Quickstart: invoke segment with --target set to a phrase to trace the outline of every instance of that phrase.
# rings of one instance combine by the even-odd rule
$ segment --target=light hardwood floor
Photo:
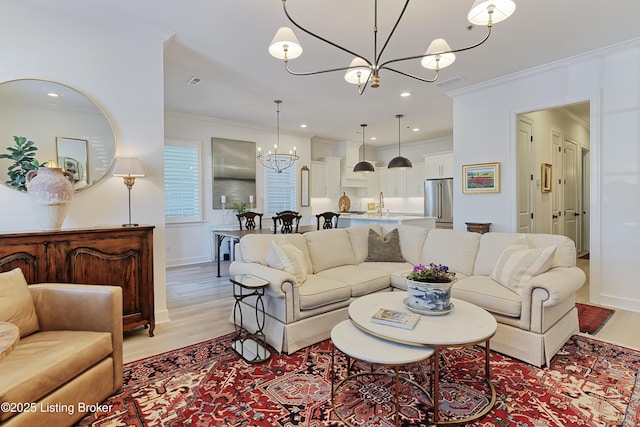
[[[221,278],[216,278],[216,264],[212,262],[189,266],[171,268],[167,269],[167,303],[170,321],[156,325],[155,337],[149,337],[146,329],[138,329],[125,335],[124,346],[124,361],[128,362],[213,338],[226,334],[234,330],[229,318],[233,301],[230,283],[228,279],[228,260],[221,265]],[[640,313],[618,310],[596,336],[604,340],[640,349],[640,333],[637,326],[640,322]],[[575,297],[578,302],[589,304],[588,280]],[[584,270],[588,278],[589,260],[579,259],[578,266]]]

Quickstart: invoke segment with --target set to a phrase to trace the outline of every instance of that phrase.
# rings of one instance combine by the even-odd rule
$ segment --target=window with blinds
[[[165,204],[165,218],[168,223],[202,221],[201,151],[200,143],[193,143],[172,141],[169,145],[164,146],[164,182]]]
[[[286,210],[296,211],[297,207],[296,203],[297,199],[297,193],[296,168],[294,166],[284,170],[279,174],[274,170],[267,168],[266,186],[267,202],[267,211],[270,213],[280,212]]]

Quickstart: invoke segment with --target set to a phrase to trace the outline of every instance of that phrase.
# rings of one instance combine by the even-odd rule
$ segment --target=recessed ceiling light
[[[302,124],[301,123],[300,128],[307,128],[307,125],[306,124]]]
[[[417,128],[413,128],[412,130],[413,132],[417,132],[421,129]]]
[[[374,140],[378,140],[376,139],[378,138],[374,137],[369,138],[373,141]]]
[[[60,96],[56,93],[50,92],[46,94],[49,96],[52,97],[56,97]]]
[[[409,92],[404,92],[399,95],[402,97],[407,97],[411,96],[411,93]]]

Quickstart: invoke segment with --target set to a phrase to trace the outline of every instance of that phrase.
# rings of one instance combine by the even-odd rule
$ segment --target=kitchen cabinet
[[[425,166],[425,163],[414,163],[412,168],[406,170],[406,197],[420,197],[424,195]]]
[[[149,327],[149,335],[153,336],[155,325],[154,306],[153,255],[153,226],[142,226],[138,227],[112,227],[0,234],[0,271],[4,272],[20,267],[29,284],[48,282],[101,285],[113,285],[122,287],[123,303],[123,330],[126,332],[140,326]]]
[[[326,187],[326,166],[324,162],[318,161],[312,161],[310,167],[310,176],[311,180],[310,187],[310,197],[326,197],[327,190]]]
[[[446,153],[441,153],[425,155],[425,159],[426,179],[441,178],[454,178],[453,154],[451,151]]]
[[[384,193],[385,196],[390,197],[402,197],[406,196],[407,187],[407,183],[406,179],[407,175],[407,169],[386,169],[386,190]]]
[[[337,157],[326,157],[320,160],[311,162],[311,197],[336,197],[341,194],[340,171],[340,163],[341,159]]]

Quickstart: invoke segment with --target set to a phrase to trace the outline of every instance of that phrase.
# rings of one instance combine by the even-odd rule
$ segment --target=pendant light
[[[362,161],[358,162],[353,168],[353,172],[358,173],[364,173],[375,172],[375,169],[373,165],[365,160],[366,159],[365,144],[365,129],[368,124],[361,124],[362,130],[363,146],[363,150]]]
[[[400,155],[400,131],[401,127],[400,124],[400,120],[404,115],[397,115],[395,116],[398,120],[398,156],[394,158],[390,161],[388,165],[388,169],[397,169],[412,168],[412,164],[410,160]]]

